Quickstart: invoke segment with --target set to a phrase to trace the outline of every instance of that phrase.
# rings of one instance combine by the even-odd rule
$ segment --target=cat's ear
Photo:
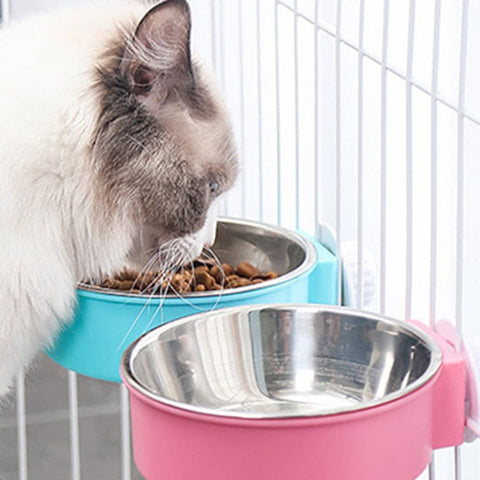
[[[150,9],[137,26],[134,36],[128,43],[121,66],[122,72],[127,80],[133,93],[140,96],[159,95],[165,98],[174,90],[179,91],[192,85],[193,79],[190,51],[191,17],[188,3],[184,0],[167,0]]]

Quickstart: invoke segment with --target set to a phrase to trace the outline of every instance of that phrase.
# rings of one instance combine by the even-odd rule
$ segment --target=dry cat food
[[[221,265],[207,261],[194,263],[192,267],[184,267],[175,272],[149,271],[144,273],[129,269],[125,269],[111,277],[107,277],[103,280],[98,282],[88,281],[87,284],[104,288],[120,290],[140,294],[160,294],[177,293],[182,294],[196,292],[216,291],[226,289],[237,288],[257,284],[269,280],[277,278],[278,274],[272,271],[261,273],[250,262],[240,262],[235,268],[225,262]]]

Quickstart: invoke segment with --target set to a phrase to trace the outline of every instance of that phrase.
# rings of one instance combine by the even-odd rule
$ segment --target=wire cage
[[[480,97],[479,77],[480,2],[473,0],[233,0],[190,0],[193,16],[193,42],[196,50],[214,69],[231,113],[241,158],[241,177],[225,200],[222,213],[227,216],[249,218],[314,234],[321,223],[331,225],[336,232],[340,251],[353,244],[358,267],[353,301],[356,307],[403,319],[415,318],[429,324],[443,318],[450,319],[464,338],[480,335],[475,319],[480,312],[475,293],[480,289],[478,244],[480,240],[479,211]],[[0,413],[0,479],[11,480],[70,478],[141,479],[131,460],[127,395],[123,387],[85,378],[64,371],[42,358],[29,377],[19,376],[15,401]],[[418,478],[468,480],[480,478],[480,453],[477,441],[435,452],[430,468]],[[1,10],[4,22],[38,11],[81,2],[77,0],[1,0]],[[374,297],[364,290],[365,258],[371,259],[377,287]]]

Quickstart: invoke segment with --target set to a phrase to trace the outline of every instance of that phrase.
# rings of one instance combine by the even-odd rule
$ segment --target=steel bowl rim
[[[148,343],[149,337],[159,336],[161,331],[167,330],[196,320],[203,317],[234,314],[240,312],[248,313],[255,311],[273,309],[319,310],[319,306],[312,304],[296,304],[275,303],[269,304],[250,305],[231,307],[187,316],[161,325],[144,334],[132,343],[123,353],[120,366],[120,370],[123,381],[136,391],[156,402],[188,412],[217,417],[245,420],[273,420],[293,418],[308,418],[323,417],[361,411],[386,404],[402,398],[416,391],[429,382],[439,370],[442,362],[442,352],[437,343],[420,328],[412,324],[386,316],[347,307],[324,305],[319,305],[322,312],[337,314],[347,314],[382,322],[400,329],[424,342],[431,354],[429,365],[423,374],[412,383],[401,389],[388,394],[381,398],[359,403],[355,405],[313,413],[280,414],[273,416],[263,415],[252,412],[242,412],[220,411],[212,408],[197,406],[169,399],[151,391],[143,385],[135,376],[130,365],[130,360],[136,349],[140,349],[144,344]]]
[[[301,234],[283,227],[266,223],[228,217],[219,217],[217,222],[255,227],[259,227],[280,234],[300,246],[303,250],[305,254],[305,258],[299,266],[291,271],[274,279],[264,281],[263,283],[242,287],[221,290],[221,293],[208,291],[206,292],[192,292],[187,294],[185,298],[202,298],[209,297],[216,298],[236,294],[240,294],[278,285],[287,282],[304,274],[314,267],[318,257],[316,249],[313,243]],[[167,298],[165,299],[180,298],[180,294],[169,294],[164,296],[156,294],[152,295],[133,293],[126,291],[122,291],[89,285],[81,282],[77,286],[78,291],[86,291],[100,295],[120,297],[125,297],[145,299]]]

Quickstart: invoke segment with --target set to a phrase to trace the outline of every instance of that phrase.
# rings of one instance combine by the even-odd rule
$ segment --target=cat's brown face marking
[[[115,43],[97,68],[97,84],[101,97],[101,111],[92,145],[93,156],[98,175],[112,209],[125,208],[135,212],[139,224],[158,232],[158,237],[164,240],[192,234],[203,227],[211,201],[232,186],[237,173],[237,157],[230,124],[222,106],[200,66],[190,60],[190,12],[184,0],[169,0],[151,9],[137,27],[131,39]]]

